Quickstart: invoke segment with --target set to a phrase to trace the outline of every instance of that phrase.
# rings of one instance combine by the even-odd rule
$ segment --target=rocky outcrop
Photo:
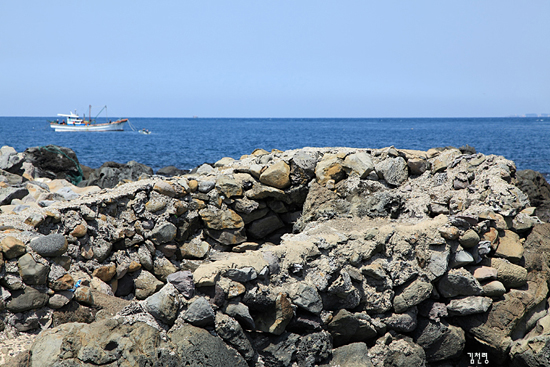
[[[503,158],[451,149],[434,149],[427,152],[390,149],[308,148],[283,152],[258,150],[238,160],[222,159],[213,165],[205,164],[189,173],[168,178],[128,176],[128,182],[106,190],[61,185],[61,181],[38,179],[24,183],[29,193],[1,206],[0,225],[0,314],[7,329],[32,330],[47,324],[56,315],[78,314],[87,324],[61,324],[43,332],[24,361],[33,367],[56,362],[66,365],[105,364],[151,365],[348,366],[435,366],[467,364],[470,352],[486,353],[492,365],[539,365],[547,344],[549,263],[543,252],[549,245],[547,226],[537,218],[527,196],[515,185],[515,164]],[[44,205],[27,204],[52,192],[54,185],[67,187],[76,195]],[[123,308],[108,312],[108,299],[126,301]]]

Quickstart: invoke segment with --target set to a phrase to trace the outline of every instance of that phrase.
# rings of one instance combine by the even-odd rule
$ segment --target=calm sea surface
[[[189,169],[206,162],[214,162],[225,156],[236,158],[250,153],[256,148],[285,150],[306,147],[337,147],[380,148],[393,145],[397,148],[426,150],[433,147],[469,145],[475,147],[478,152],[501,155],[516,162],[518,169],[533,169],[546,174],[550,173],[550,118],[440,118],[376,119],[366,118],[350,119],[328,118],[321,119],[215,118],[130,118],[131,124],[137,129],[147,128],[151,131],[151,135],[144,135],[132,130],[127,124],[124,132],[53,132],[47,121],[55,117],[0,117],[0,145],[10,145],[20,153],[29,147],[53,144],[70,148],[75,151],[81,164],[96,168],[106,161],[125,163],[132,160],[151,166],[154,170],[171,165],[184,169]]]

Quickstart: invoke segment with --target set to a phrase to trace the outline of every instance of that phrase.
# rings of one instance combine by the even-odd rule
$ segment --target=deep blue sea
[[[517,169],[533,169],[546,174],[550,173],[550,118],[350,118],[283,118],[130,118],[131,124],[137,129],[145,128],[151,130],[151,135],[144,135],[132,130],[127,124],[124,132],[53,132],[47,121],[55,117],[0,117],[0,146],[9,145],[21,152],[29,147],[53,144],[70,148],[75,151],[81,164],[96,168],[106,161],[125,163],[132,160],[151,166],[154,170],[171,165],[184,169],[189,169],[206,162],[214,162],[226,155],[237,159],[242,155],[251,153],[256,148],[284,150],[305,147],[326,147],[331,146],[367,148],[380,148],[393,145],[397,148],[426,150],[433,147],[470,145],[481,153],[502,155],[516,162]]]

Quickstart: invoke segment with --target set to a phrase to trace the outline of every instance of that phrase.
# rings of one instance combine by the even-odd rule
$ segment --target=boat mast
[[[89,122],[91,123],[92,122],[91,119],[91,105],[89,105]]]

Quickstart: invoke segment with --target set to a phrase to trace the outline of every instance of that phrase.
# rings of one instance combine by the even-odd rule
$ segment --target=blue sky
[[[111,116],[142,117],[352,117],[480,117],[532,113],[550,113],[550,0],[516,1],[498,0],[368,1],[280,0],[230,1],[52,0],[2,1],[0,8],[0,116],[50,116],[76,109],[87,113],[89,103],[97,110],[107,104]]]

